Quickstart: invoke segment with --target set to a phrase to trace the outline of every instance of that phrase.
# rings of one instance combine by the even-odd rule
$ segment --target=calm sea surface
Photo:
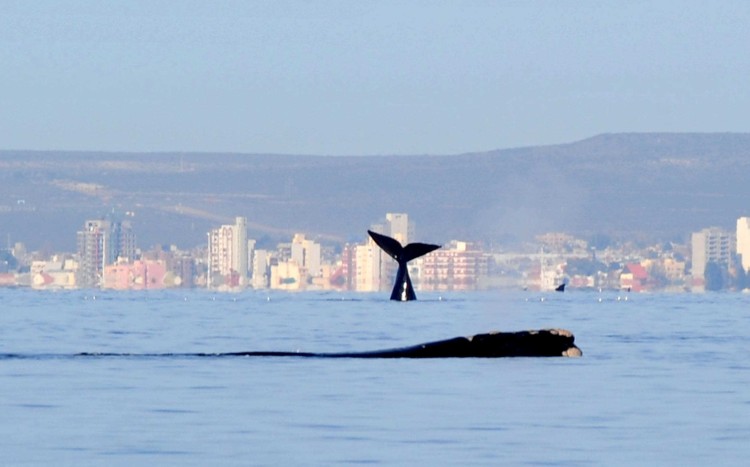
[[[213,294],[205,291],[152,293],[65,292],[46,293],[23,290],[0,290],[0,465],[275,465],[748,465],[750,454],[750,295],[735,294],[672,295],[569,292],[545,295],[536,293],[419,294],[418,302],[393,303],[383,294]],[[330,352],[384,349],[497,330],[510,331],[561,326],[572,331],[584,354],[581,359],[549,358],[397,360],[314,359],[291,357],[208,357],[158,355],[265,350]],[[126,353],[130,356],[80,357],[78,352]]]

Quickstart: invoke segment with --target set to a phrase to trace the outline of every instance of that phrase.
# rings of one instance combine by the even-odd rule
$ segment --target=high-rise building
[[[371,226],[371,230],[386,235],[395,239],[404,246],[408,244],[415,236],[415,229],[413,221],[410,221],[407,213],[386,213],[385,220]],[[378,248],[376,248],[374,253],[373,264],[378,266],[376,283],[384,290],[388,290],[392,283],[392,278],[395,277],[398,266],[397,262],[391,259],[385,252]],[[374,243],[369,239],[369,243]]]
[[[135,260],[136,251],[135,236],[130,223],[126,221],[94,220],[87,220],[84,225],[84,229],[77,233],[77,251],[80,264],[77,279],[78,286],[86,288],[101,287],[104,267],[115,263],[118,259]]]
[[[358,245],[346,243],[343,248],[341,255],[341,263],[339,269],[333,274],[332,281],[345,290],[356,291],[356,278],[357,274],[356,253]]]
[[[385,234],[397,240],[403,245],[408,244],[411,237],[413,237],[413,223],[409,223],[408,215],[404,213],[386,213],[386,223],[388,230]]]
[[[715,263],[721,265],[727,268],[732,265],[732,259],[735,249],[735,239],[734,234],[718,227],[711,227],[692,234],[691,242],[692,246],[692,274],[694,278],[704,279],[705,269],[708,263]]]
[[[244,287],[247,283],[248,263],[247,221],[245,217],[236,217],[234,225],[223,225],[216,229],[211,230],[208,234],[208,268],[207,287],[212,288],[233,288]]]
[[[130,221],[116,221],[111,223],[112,227],[112,231],[113,251],[114,255],[113,262],[119,259],[127,260],[133,262],[136,258],[136,240]]]
[[[744,271],[747,272],[750,270],[750,217],[740,217],[737,221],[736,235],[737,251],[736,249],[737,254],[741,256],[741,264]]]
[[[414,238],[415,234],[415,227],[413,221],[409,221],[408,214],[404,213],[387,213],[384,220],[371,225],[371,230],[391,237],[397,240],[403,245],[409,244],[409,240]]]
[[[354,284],[354,290],[362,292],[368,292],[379,291],[381,286],[380,274],[381,268],[381,249],[370,239],[367,245],[357,245],[355,248],[353,265],[354,264],[356,268]]]
[[[307,275],[311,277],[319,277],[321,273],[321,251],[320,244],[305,238],[304,234],[295,234],[292,241],[291,248],[291,258],[298,266],[302,267]]]
[[[250,283],[254,272],[254,261],[256,250],[256,240],[248,239],[247,242],[247,259],[248,279],[248,283]]]

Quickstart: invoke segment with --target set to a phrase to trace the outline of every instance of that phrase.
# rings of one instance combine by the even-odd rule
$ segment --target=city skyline
[[[206,288],[222,292],[237,292],[248,289],[270,289],[287,291],[330,290],[357,292],[385,291],[392,280],[396,264],[368,237],[365,241],[340,245],[341,249],[322,246],[301,233],[271,249],[256,247],[256,240],[247,237],[247,219],[238,216],[232,224],[218,226],[208,232],[206,244],[191,251],[184,251],[174,247],[143,250],[136,247],[136,235],[128,220],[88,220],[78,234],[78,252],[57,252],[47,259],[38,252],[27,252],[21,242],[5,253],[0,268],[0,286],[23,286],[38,290],[90,288],[99,289],[134,290],[177,288]],[[523,250],[492,250],[474,241],[452,240],[437,250],[414,261],[409,270],[419,288],[426,291],[472,291],[503,288],[518,288],[549,291],[564,283],[574,289],[621,289],[634,292],[667,290],[676,291],[735,290],[750,289],[750,270],[744,266],[750,246],[750,216],[736,219],[736,230],[730,231],[717,227],[708,227],[692,233],[689,245],[663,244],[640,246],[616,243],[596,245],[562,232],[552,232],[539,236]],[[407,213],[386,213],[383,220],[373,222],[371,227],[395,238],[408,239],[416,230]]]

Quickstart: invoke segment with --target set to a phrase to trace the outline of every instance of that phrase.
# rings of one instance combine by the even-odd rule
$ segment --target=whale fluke
[[[400,242],[390,237],[368,230],[367,232],[376,244],[391,257],[398,262],[398,270],[393,290],[390,299],[397,301],[405,301],[416,300],[416,296],[408,272],[407,263],[412,260],[440,248],[440,245],[427,244],[423,243],[410,243],[403,247]]]

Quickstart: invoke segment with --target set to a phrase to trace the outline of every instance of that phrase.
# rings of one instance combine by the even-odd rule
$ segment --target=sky
[[[49,150],[234,152],[339,155],[452,154],[577,141],[604,132],[750,132],[750,1],[511,1],[343,1],[43,0],[0,0],[0,149]]]

